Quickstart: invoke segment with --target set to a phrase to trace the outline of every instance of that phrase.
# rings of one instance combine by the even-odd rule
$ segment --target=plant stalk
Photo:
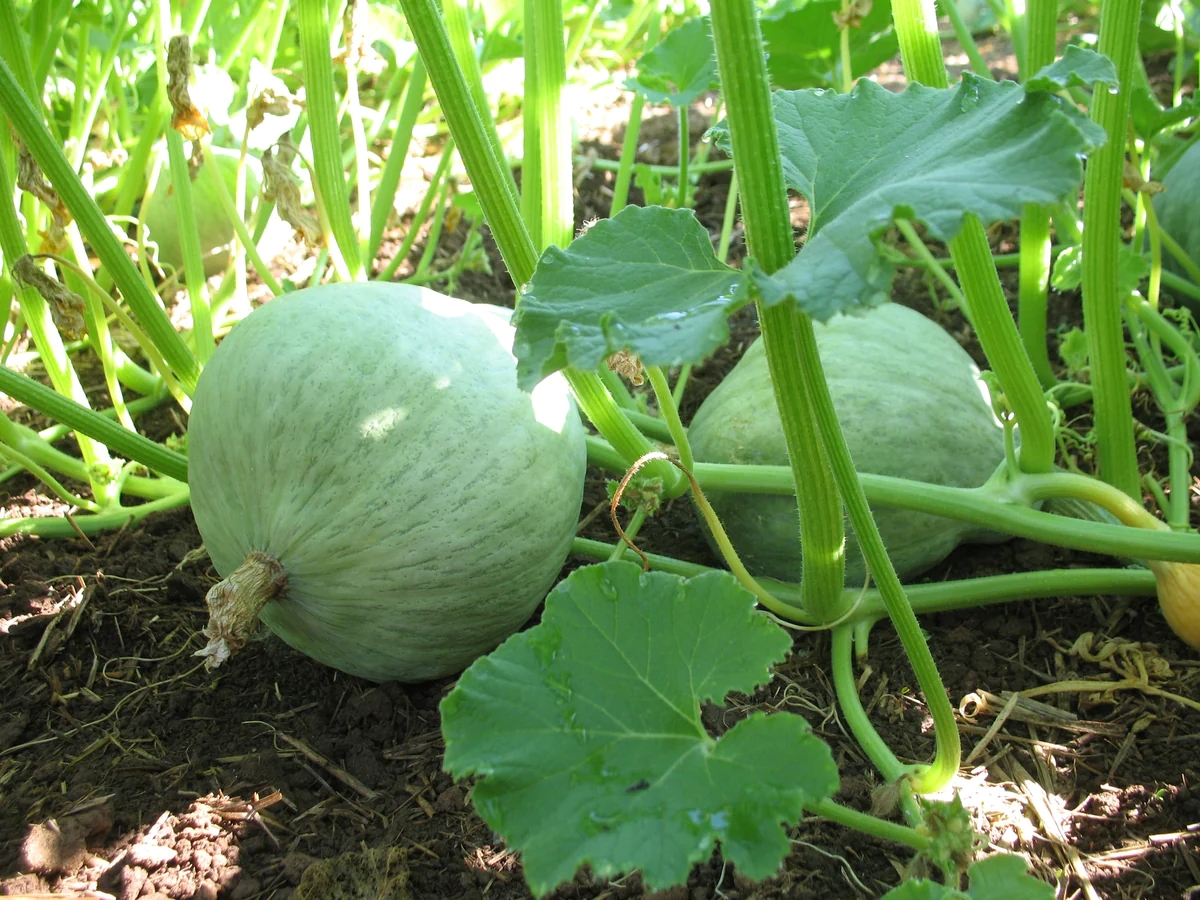
[[[768,308],[759,303],[759,318],[797,495],[803,560],[802,607],[823,622],[835,621],[844,611],[840,606],[844,575],[844,528],[840,497],[826,452],[837,453],[821,443],[823,434],[813,427],[818,419],[817,404],[829,401],[810,319],[791,304]],[[761,37],[753,0],[735,0],[713,6],[712,26],[727,113],[748,246],[760,266],[769,273],[787,266],[796,254]]]
[[[1121,234],[1122,187],[1125,158],[1125,138],[1134,70],[1141,0],[1103,0],[1098,51],[1111,59],[1121,88],[1115,92],[1098,84],[1093,94],[1091,118],[1106,130],[1107,142],[1089,155],[1085,173],[1082,248],[1082,288],[1084,327],[1088,347],[1098,461],[1100,477],[1135,498],[1141,497],[1130,394],[1126,386],[1126,358],[1118,268]]]
[[[341,144],[331,54],[331,36],[327,0],[297,0],[301,57],[304,76],[307,111],[312,143],[313,183],[318,202],[352,280],[360,280],[364,275],[358,239],[351,216]],[[365,193],[366,185],[359,188]]]
[[[452,50],[438,6],[434,0],[401,0],[405,15],[429,73],[430,80],[484,212],[485,217],[514,283],[521,287],[532,278],[538,254],[520,216],[518,197],[510,174],[492,149],[480,116]],[[622,455],[628,465],[655,449],[652,443],[633,426],[594,373],[567,368],[564,373],[584,414]],[[647,476],[662,478],[668,496],[677,496],[686,489],[686,481],[672,465],[657,460],[647,466]]]

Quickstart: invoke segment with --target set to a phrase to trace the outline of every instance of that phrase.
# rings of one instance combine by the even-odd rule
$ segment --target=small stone
[[[440,812],[454,812],[461,811],[465,806],[465,797],[462,789],[456,786],[453,786],[441,792],[437,797],[433,805],[435,809]]]
[[[135,845],[129,848],[128,857],[130,865],[141,867],[148,870],[152,870],[174,861],[177,857],[176,851],[172,848],[153,844],[144,843]]]
[[[43,874],[68,874],[86,862],[87,855],[84,837],[76,832],[60,829],[52,820],[48,823],[31,825],[21,847],[21,868]]]
[[[147,870],[133,866],[126,866],[121,869],[120,880],[119,900],[136,900],[142,893],[148,878]]]

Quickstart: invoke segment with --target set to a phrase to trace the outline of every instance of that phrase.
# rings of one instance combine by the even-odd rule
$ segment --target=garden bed
[[[312,662],[267,633],[214,673],[194,657],[205,621],[204,594],[217,581],[189,511],[180,509],[90,540],[6,539],[0,553],[0,896],[295,898],[529,898],[519,860],[471,809],[470,786],[444,773],[438,705],[457,681],[375,685]],[[1195,898],[1200,889],[1200,659],[1173,635],[1150,598],[1062,597],[926,616],[921,620],[958,717],[965,763],[954,786],[991,846],[1022,854],[1061,897]],[[812,817],[789,830],[793,848],[777,876],[754,883],[716,856],[693,870],[687,885],[651,894],[636,874],[596,881],[585,871],[551,895],[559,899],[877,897],[910,875],[907,849]],[[841,774],[840,804],[886,815],[889,798],[872,765],[841,723],[829,675],[829,639],[821,634],[797,634],[793,653],[764,688],[702,711],[708,733],[718,736],[754,711],[799,713],[830,746]],[[929,719],[906,656],[889,625],[875,627],[859,691],[881,736],[903,761],[925,762],[934,754]],[[1052,569],[1117,565],[1112,559],[1015,540],[1003,544],[962,547],[923,579],[933,581]],[[680,498],[644,526],[637,543],[644,549],[715,567],[690,502]],[[731,344],[694,372],[682,409],[685,422],[758,332],[748,308],[735,316]],[[982,363],[978,344],[958,313],[934,310],[925,280],[910,272],[898,278],[894,298],[937,319]],[[454,292],[473,301],[511,305],[513,287],[489,242],[491,272],[462,272]],[[3,501],[4,517],[60,514],[65,510],[26,481],[13,480]],[[592,470],[581,512],[587,536],[612,542],[603,476]],[[576,224],[607,214],[611,175],[580,171]],[[728,188],[728,173],[704,178],[695,201],[699,218],[717,234]],[[600,155],[617,146],[627,109],[614,101],[588,126]],[[672,118],[643,126],[643,160],[669,163],[675,147]],[[1010,706],[1008,694],[1062,681],[1093,685]],[[1077,296],[1051,303],[1051,328],[1077,324]],[[148,429],[159,439],[178,429],[172,417],[158,413]],[[453,258],[467,229],[444,237],[437,253]],[[1011,232],[993,234],[994,249],[1013,252]],[[1105,682],[1140,680],[1145,683],[1106,694]]]

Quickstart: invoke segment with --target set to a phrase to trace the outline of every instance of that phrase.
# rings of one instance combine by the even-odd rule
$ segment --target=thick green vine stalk
[[[1127,368],[1117,262],[1121,245],[1121,212],[1125,138],[1135,60],[1141,0],[1103,0],[1098,50],[1114,63],[1121,90],[1114,92],[1098,84],[1093,95],[1091,117],[1109,135],[1105,144],[1090,154],[1085,174],[1082,249],[1082,287],[1084,324],[1088,350],[1100,478],[1140,499],[1140,477],[1137,463],[1130,393],[1126,381]]]
[[[187,480],[187,462],[185,457],[158,444],[77,403],[38,383],[0,365],[0,391],[82,434],[86,434],[101,442],[107,447],[164,475],[182,482]]]
[[[405,15],[427,69],[429,77],[500,252],[514,283],[521,287],[533,276],[538,254],[521,217],[514,181],[492,148],[479,111],[470,94],[463,72],[457,63],[437,3],[432,0],[401,0]],[[657,448],[627,419],[596,374],[567,368],[564,373],[583,412],[629,464]],[[676,496],[686,490],[686,481],[671,464],[657,460],[646,467],[646,476],[662,478],[667,496]]]
[[[1040,383],[1012,317],[994,265],[984,229],[977,218],[968,216],[958,236],[950,242],[950,249],[968,305],[967,311],[989,361],[999,380],[1023,435],[1019,463],[1024,472],[1049,472],[1053,466],[1055,447],[1053,426]],[[934,4],[929,0],[894,0],[893,17],[906,73],[909,80],[937,88],[946,88],[948,83],[937,26]]]
[[[863,552],[926,697],[935,727],[936,755],[933,764],[918,780],[919,791],[938,790],[956,773],[961,753],[954,715],[938,670],[886,552],[863,493],[834,410],[807,317],[796,316],[807,324],[807,329],[798,329],[800,382],[808,387],[825,452]],[[767,74],[753,0],[731,0],[713,7],[713,28],[723,88],[727,100],[735,163],[741,186],[748,241],[752,243],[755,226],[775,232],[775,254],[784,249],[782,235],[790,239],[790,219],[780,201],[784,197]],[[791,260],[790,250],[782,262],[775,257],[758,260],[770,272],[770,264],[782,265]],[[785,417],[785,433],[795,467],[793,436],[788,435]],[[813,472],[797,472],[797,481],[812,479]],[[763,319],[764,332],[774,324],[774,319]],[[777,174],[769,181],[762,176],[773,169]],[[776,380],[777,391],[790,385]],[[759,143],[763,134],[772,136],[767,142]],[[804,539],[806,546],[811,537],[806,531]]]
[[[1023,210],[1020,225],[1020,268],[1018,302],[1018,327],[1025,348],[1042,387],[1047,390],[1055,385],[1056,379],[1049,360],[1047,336],[1048,284],[1051,271],[1051,249],[1050,209],[1038,204],[1027,204]]]
[[[1057,383],[1049,360],[1047,344],[1047,314],[1048,286],[1051,269],[1051,208],[1031,203],[1023,211],[1020,226],[1020,274],[1018,308],[1018,323],[1023,343],[1042,387],[1048,389]],[[1058,0],[1029,0],[1024,18],[1026,33],[1026,78],[1052,63],[1056,56]]]
[[[559,0],[526,0],[525,36],[526,80],[523,115],[526,132],[526,160],[522,170],[526,220],[536,247],[541,251],[552,245],[564,247],[571,242],[574,227],[571,140],[571,124],[563,105],[563,92],[566,82],[566,69],[562,7]]]
[[[448,37],[456,59],[476,108],[480,113],[483,130],[491,145],[497,159],[504,161],[505,156],[492,114],[487,93],[484,87],[475,44],[468,16],[468,4],[463,0],[443,0],[441,7]],[[504,172],[516,194],[516,187],[509,171],[506,167]]]
[[[833,621],[841,615],[840,598],[844,580],[844,528],[841,499],[820,434],[813,426],[819,414],[815,407],[829,401],[810,319],[791,304],[769,308],[759,305],[759,318],[771,376],[779,402],[779,408],[797,495],[803,559],[802,605],[820,620]],[[713,9],[713,32],[739,182],[748,247],[760,266],[769,273],[785,267],[796,255],[765,61],[752,2],[721,3]],[[804,368],[805,356],[814,361],[814,367]]]
[[[371,226],[366,258],[370,261],[374,259],[382,242],[383,233],[395,201],[395,197],[417,119],[422,109],[427,78],[424,64],[419,55],[414,58],[408,83],[405,89],[403,103],[392,137],[389,155],[379,179],[375,200],[371,212]]]
[[[331,232],[352,279],[356,280],[364,275],[358,239],[351,216],[340,138],[330,45],[331,37],[327,0],[298,0],[300,47],[304,75],[307,109],[313,152],[314,184],[319,203],[327,218]]]

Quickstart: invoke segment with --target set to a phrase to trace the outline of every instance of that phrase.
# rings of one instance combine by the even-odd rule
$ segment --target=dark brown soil
[[[419,685],[372,684],[315,664],[267,634],[213,674],[193,658],[206,617],[203,596],[216,580],[189,512],[181,509],[93,542],[13,538],[0,548],[0,895],[149,898],[528,898],[517,856],[471,811],[470,788],[442,772],[438,706],[455,679]],[[995,846],[1024,854],[1061,897],[1196,898],[1200,886],[1200,659],[1169,632],[1152,599],[1062,598],[924,618],[931,645],[959,717],[965,754],[972,752],[1000,708],[991,696],[1064,680],[1109,679],[1145,669],[1150,691],[1057,693],[1040,699],[1076,718],[1065,723],[1014,714],[964,770],[958,786],[975,822]],[[655,899],[876,897],[900,881],[910,859],[905,849],[813,819],[792,827],[793,848],[778,876],[753,884],[716,857],[693,871],[687,886],[654,894]],[[842,773],[841,803],[870,810],[880,780],[839,719],[830,679],[828,639],[802,635],[769,686],[704,712],[716,732],[755,709],[799,712],[830,745]],[[928,716],[893,630],[881,624],[874,634],[861,692],[882,735],[903,760],[926,761],[933,751]],[[1107,565],[1112,561],[1020,541],[961,549],[927,577],[934,580],[1061,567]],[[688,502],[676,501],[638,537],[644,548],[715,566]],[[751,310],[735,318],[732,345],[696,371],[684,408],[686,418],[757,332]],[[614,881],[594,881],[585,871],[554,894],[555,898],[648,898],[636,873]],[[492,249],[492,273],[467,272],[457,292],[472,299],[509,304],[513,289]],[[611,177],[595,170],[580,181],[579,220],[606,213]],[[7,517],[51,512],[55,506],[24,480],[3,497]],[[729,179],[711,176],[697,195],[701,221],[719,224]],[[933,313],[924,280],[905,274],[897,281],[897,299]],[[604,502],[603,478],[593,472],[581,516]],[[938,316],[976,354],[969,329],[955,313]],[[586,533],[612,541],[606,516],[599,516]],[[1072,322],[1072,298],[1058,298],[1053,315]],[[454,256],[453,234],[439,253]]]

